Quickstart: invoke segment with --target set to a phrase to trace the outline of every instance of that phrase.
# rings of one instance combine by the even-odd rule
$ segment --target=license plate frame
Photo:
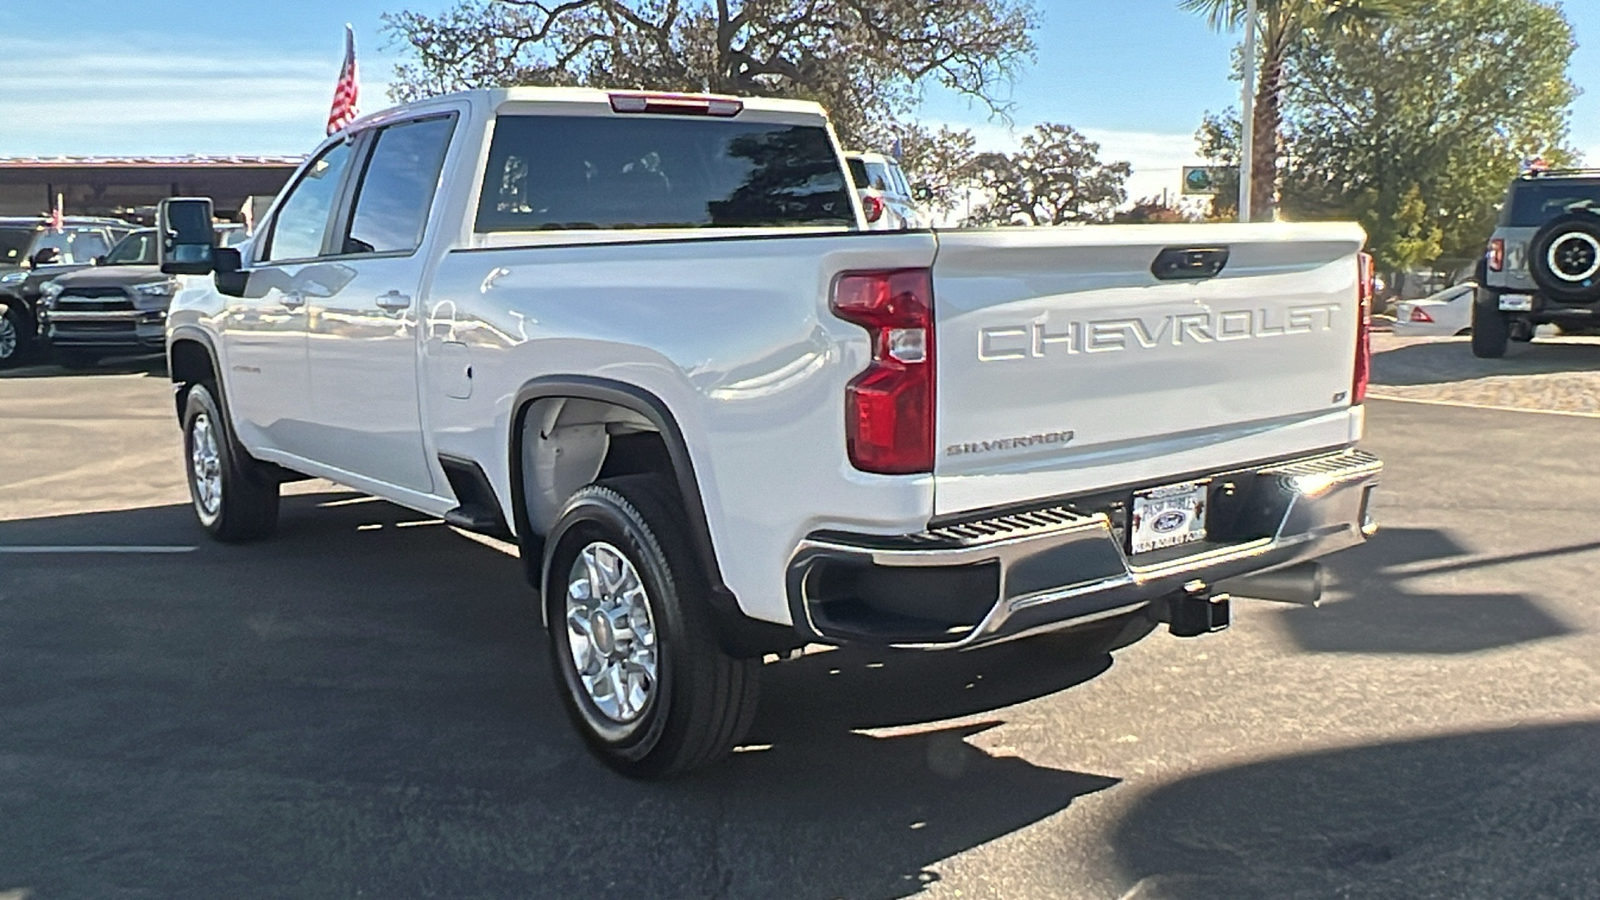
[[[1199,479],[1134,492],[1130,513],[1129,528],[1129,553],[1134,556],[1205,540],[1207,535],[1207,520],[1210,479]]]
[[[1531,312],[1533,308],[1533,296],[1529,294],[1513,293],[1499,294],[1498,307],[1501,311],[1518,312]]]

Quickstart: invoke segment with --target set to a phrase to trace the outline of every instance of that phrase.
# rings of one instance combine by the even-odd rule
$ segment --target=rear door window
[[[828,133],[822,125],[795,125],[704,119],[676,119],[641,116],[559,116],[501,115],[496,124],[477,217],[479,232],[567,229],[648,229],[708,227],[855,226],[848,183]]]
[[[350,156],[350,144],[343,141],[325,150],[306,170],[280,207],[273,225],[271,237],[263,258],[272,261],[310,259],[321,255],[331,216]]]
[[[412,252],[420,245],[454,126],[454,116],[445,116],[406,122],[385,127],[379,132],[357,192],[348,233],[344,240],[343,251],[350,254],[371,253]]]

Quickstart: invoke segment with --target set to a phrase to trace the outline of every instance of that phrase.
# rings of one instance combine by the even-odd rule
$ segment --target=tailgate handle
[[[1230,250],[1226,247],[1198,248],[1170,247],[1161,251],[1150,268],[1153,275],[1160,280],[1195,280],[1216,277],[1223,269],[1229,260]]]

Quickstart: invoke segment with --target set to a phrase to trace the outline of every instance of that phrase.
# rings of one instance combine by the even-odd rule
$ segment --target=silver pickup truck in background
[[[1381,463],[1354,447],[1362,432],[1371,278],[1355,225],[1182,226],[870,232],[823,110],[803,102],[567,89],[508,89],[443,96],[365,117],[316,149],[244,247],[212,247],[205,200],[172,200],[162,208],[162,271],[192,275],[170,306],[168,349],[195,510],[220,540],[260,539],[275,527],[280,481],[320,476],[468,528],[513,539],[540,597],[553,668],[575,725],[602,760],[636,778],[674,774],[713,761],[738,743],[753,714],[762,661],[814,642],[955,651],[1051,631],[1095,638],[1074,644],[1097,654],[1167,623],[1174,634],[1199,635],[1228,624],[1227,579],[1260,596],[1314,598],[1319,577],[1310,559],[1363,541]]]

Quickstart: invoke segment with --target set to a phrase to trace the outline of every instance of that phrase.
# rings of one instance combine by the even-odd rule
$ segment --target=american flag
[[[359,114],[358,108],[359,88],[354,43],[353,29],[347,23],[344,61],[336,87],[332,104],[327,121],[327,134],[331,135],[340,130],[356,119]]]

